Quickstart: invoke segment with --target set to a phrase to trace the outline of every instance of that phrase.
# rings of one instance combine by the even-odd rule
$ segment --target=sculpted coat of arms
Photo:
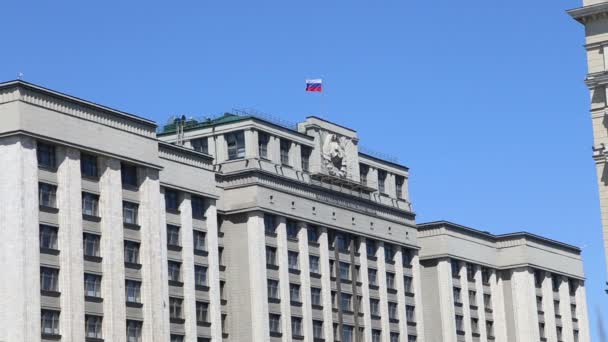
[[[322,153],[323,163],[327,172],[331,175],[341,177],[346,177],[347,172],[347,168],[345,148],[347,141],[346,137],[339,137],[335,134],[330,133],[326,135],[323,144]]]

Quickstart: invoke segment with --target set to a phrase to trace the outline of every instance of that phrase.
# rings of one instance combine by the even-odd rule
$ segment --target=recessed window
[[[81,154],[80,160],[81,172],[82,176],[92,178],[99,178],[98,167],[98,160],[96,156],[87,154]]]
[[[122,184],[123,186],[134,187],[138,187],[137,167],[134,165],[127,164],[123,163],[121,163],[121,178]]]
[[[353,330],[354,332],[353,326],[348,325],[344,324],[343,326],[342,333],[342,342],[352,342],[353,340]]]
[[[292,317],[291,319],[291,323],[292,335],[295,337],[299,337],[303,336],[302,333],[302,318],[298,317]]]
[[[471,318],[471,329],[473,334],[478,334],[479,332],[479,326],[478,319],[476,318]]]
[[[309,269],[311,273],[320,274],[320,261],[319,257],[314,255],[310,255],[309,258]]]
[[[346,311],[352,311],[352,295],[351,295],[347,293],[341,293],[340,300],[340,304],[341,310]]]
[[[336,233],[335,240],[335,244],[337,249],[341,252],[345,252],[345,253],[349,252],[350,243],[350,239],[348,235],[344,233]]]
[[[267,284],[267,292],[268,298],[273,299],[279,299],[279,285],[278,281],[270,279],[268,279]]]
[[[132,303],[140,303],[141,301],[141,282],[132,280],[126,280],[126,287],[125,285],[126,293],[126,301]]]
[[[397,198],[402,199],[404,198],[404,194],[403,187],[405,182],[405,178],[402,176],[396,176],[395,179],[396,192]]]
[[[42,168],[51,169],[55,169],[57,165],[56,162],[56,150],[55,146],[41,142],[37,142],[37,156],[38,166]]]
[[[208,138],[206,137],[202,137],[204,138],[200,138],[191,140],[191,143],[192,147],[195,151],[207,154],[208,152]]]
[[[51,335],[60,335],[59,322],[59,318],[60,312],[53,310],[41,310],[41,330],[42,334]]]
[[[92,315],[85,315],[85,337],[89,338],[102,339],[102,316]]]
[[[313,320],[313,337],[316,339],[322,339],[324,335],[323,328],[323,321]]]
[[[192,196],[191,198],[192,216],[193,218],[198,219],[205,219],[206,203],[205,199],[201,197],[197,196]]]
[[[372,286],[377,286],[377,270],[375,269],[370,269],[372,268],[368,269],[368,277],[369,285]]]
[[[203,302],[198,302],[197,300],[196,305],[196,312],[197,322],[202,323],[207,323],[208,321],[208,315],[209,303]]]
[[[266,264],[268,265],[277,266],[276,255],[276,248],[268,246],[266,246]]]
[[[414,322],[416,321],[415,312],[415,307],[410,305],[406,305],[406,320],[409,322]]]
[[[195,251],[203,252],[206,251],[206,236],[205,232],[200,231],[196,230],[193,230],[193,247]]]
[[[390,335],[390,342],[398,342],[399,340],[399,333],[395,332],[391,332]]]
[[[486,321],[486,333],[489,338],[492,337],[494,337],[494,326],[493,321]]]
[[[140,245],[138,242],[130,241],[125,241],[124,244],[124,254],[125,262],[131,264],[139,264],[139,251]]]
[[[387,272],[386,275],[386,283],[387,289],[395,289],[395,274],[391,272]]]
[[[311,243],[317,243],[318,241],[319,235],[319,231],[317,227],[315,226],[310,226],[307,228],[307,232],[308,242]]]
[[[269,314],[269,329],[271,333],[280,333],[281,331],[280,326],[281,324],[280,319],[280,315],[278,314]]]
[[[375,257],[376,253],[376,245],[374,241],[369,239],[367,239],[366,242],[366,252],[368,257]]]
[[[290,270],[297,270],[299,269],[298,260],[298,254],[297,252],[289,251],[288,254],[288,266]]]
[[[383,170],[378,170],[378,189],[380,193],[385,193],[386,191],[385,186],[387,174],[387,172]]]
[[[454,287],[453,290],[453,296],[454,302],[455,304],[459,304],[462,303],[461,296],[461,289],[457,287]]]
[[[99,200],[99,196],[94,194],[83,192],[82,195],[82,209],[83,215],[98,217],[99,215],[99,206],[98,208]]]
[[[372,342],[381,342],[381,330],[373,329],[372,332]]]
[[[166,210],[173,211],[178,211],[180,202],[179,199],[179,193],[176,191],[168,189],[165,189],[165,202]]]
[[[311,304],[314,305],[321,306],[322,304],[321,289],[319,288],[311,287]]]
[[[123,222],[129,224],[137,224],[138,222],[138,204],[124,201],[123,204]]]
[[[45,291],[49,291],[58,292],[58,278],[59,270],[54,268],[42,267],[40,269],[40,276],[41,290]]]
[[[412,293],[413,291],[412,280],[413,282],[412,277],[408,276],[404,276],[404,291],[407,293]]]
[[[469,305],[472,306],[477,306],[476,293],[477,292],[473,290],[469,290]]]
[[[490,279],[491,273],[490,269],[486,267],[482,267],[481,269],[482,275],[482,283],[485,285],[489,285],[490,283]]]
[[[244,133],[241,131],[237,132],[234,132],[226,134],[225,137],[227,143],[228,155],[228,159],[231,160],[242,158],[244,158],[245,154],[245,150]]]
[[[299,303],[301,302],[300,293],[300,285],[294,284],[290,284],[290,301],[294,303]]]
[[[460,266],[458,261],[456,260],[451,260],[450,265],[451,263],[451,269],[452,277],[457,278],[461,277],[460,276]]]
[[[276,222],[276,218],[274,215],[266,214],[264,215],[264,219],[265,233],[268,235],[275,235],[276,233],[276,226],[277,228]]]
[[[83,246],[84,256],[96,257],[100,257],[100,236],[96,234],[84,233],[83,236]]]
[[[370,301],[370,309],[371,315],[378,316],[379,316],[380,310],[379,305],[380,307],[380,301],[377,299],[371,298]]]
[[[345,280],[350,280],[350,264],[343,262],[339,262],[339,269],[340,279]]]
[[[183,342],[184,340],[184,335],[171,334],[170,337],[170,342]]]
[[[170,297],[169,300],[170,314],[170,318],[175,319],[181,319],[182,317],[182,308],[183,300],[179,298]]]
[[[310,171],[310,162],[311,148],[305,146],[301,146],[301,167],[303,171],[308,172]]]
[[[167,245],[170,246],[179,247],[180,245],[180,227],[178,226],[171,225],[167,225]]]
[[[57,188],[56,186],[44,183],[39,183],[39,205],[45,207],[52,208],[56,208],[56,194]]]
[[[296,222],[291,220],[287,220],[286,224],[287,236],[288,238],[293,239],[297,239],[298,231],[297,223]]]
[[[457,315],[455,316],[456,330],[457,332],[461,332],[465,330],[464,329],[463,316],[459,315]]]
[[[127,320],[127,342],[141,342],[142,334],[142,322],[140,321],[131,320]]]
[[[291,142],[287,140],[281,139],[280,142],[280,154],[281,164],[284,165],[290,165],[289,154],[291,146]]]
[[[559,291],[559,288],[561,283],[561,279],[556,275],[552,275],[552,287],[555,292]]]
[[[58,228],[56,227],[44,225],[39,225],[39,232],[40,248],[45,249],[57,250],[58,248],[57,238]]]
[[[198,286],[207,286],[207,267],[199,265],[195,265],[195,285]]]
[[[391,302],[389,302],[388,305],[389,318],[393,320],[394,320],[398,319],[397,314],[397,303]]]
[[[471,282],[475,281],[475,265],[474,265],[470,263],[466,263],[467,279],[470,283]]]
[[[85,291],[84,295],[88,297],[92,297],[101,298],[101,276],[93,274],[85,273],[84,276],[84,291]]]
[[[178,282],[182,281],[181,280],[181,263],[173,261],[168,261],[168,271],[169,281]]]
[[[363,185],[367,185],[367,178],[369,171],[369,166],[368,166],[364,164],[360,164],[359,166],[360,178],[360,183]]]
[[[268,158],[268,146],[269,138],[270,138],[268,134],[259,131],[258,136],[258,149],[260,157],[266,159]]]
[[[384,250],[385,262],[389,263],[393,263],[394,261],[395,250],[393,245],[386,243],[384,245]]]

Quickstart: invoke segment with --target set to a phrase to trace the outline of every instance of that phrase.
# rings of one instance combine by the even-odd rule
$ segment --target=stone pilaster
[[[449,259],[442,259],[438,262],[437,266],[439,285],[440,290],[438,294],[440,298],[441,324],[443,342],[456,342],[455,312],[454,308],[453,287],[452,275],[450,261]]]
[[[412,259],[412,276],[413,286],[415,297],[414,296],[415,304],[416,328],[418,341],[425,341],[425,334],[424,336],[425,327],[423,307],[422,300],[422,283],[420,265],[418,251],[416,251]],[[435,322],[431,323],[435,325]]]
[[[192,209],[191,204],[191,195],[185,192],[179,208],[180,214],[180,228],[182,252],[182,263],[183,291],[183,309],[184,319],[185,341],[196,342],[197,332],[196,301],[195,277],[194,262]]]
[[[279,268],[279,285],[281,316],[281,324],[282,340],[286,342],[291,340],[292,335],[291,330],[291,315],[290,292],[290,287],[288,265],[288,254],[286,228],[286,221],[284,217],[278,216],[278,224],[276,229],[277,237],[277,257]]]
[[[2,177],[0,177],[0,233],[0,239],[3,243],[0,252],[0,269],[2,269],[2,281],[0,281],[0,293],[9,294],[0,297],[0,319],[0,341],[39,341],[41,336],[40,313],[40,276],[38,204],[38,174],[35,141],[30,137],[11,136],[0,139],[0,163],[2,167]]]
[[[370,294],[369,289],[369,277],[368,270],[367,247],[366,248],[367,241],[365,238],[361,238],[359,243],[360,265],[360,280],[362,284],[361,288],[362,302],[362,306],[361,310],[364,314],[363,319],[364,333],[364,337],[363,341],[367,342],[371,342],[372,337],[371,333],[372,329],[371,320]]]
[[[306,225],[299,223],[298,243],[301,275],[300,274],[302,310],[302,332],[305,342],[313,342],[313,327],[312,322],[311,291],[309,260],[308,237],[308,233]]]
[[[459,274],[461,289],[461,296],[463,316],[463,321],[465,333],[465,342],[472,342],[472,337],[471,318],[470,311],[469,294],[469,290],[467,272],[467,266],[465,262],[460,262],[460,276]]]
[[[105,339],[113,341],[126,341],[126,308],[124,254],[122,247],[124,243],[122,211],[121,165],[119,160],[111,158],[101,158],[102,172],[99,182],[100,195],[99,200],[99,211],[101,218],[101,239],[100,246],[101,250],[103,275],[101,282],[101,291],[104,299],[103,304],[104,313],[103,324],[103,335]]]
[[[269,318],[267,288],[266,262],[265,251],[265,235],[263,214],[259,213],[250,213],[247,224],[248,252],[248,256],[250,264],[251,275],[249,279],[251,289],[250,293],[258,295],[251,295],[252,341],[267,341],[269,338]]]
[[[84,341],[85,337],[84,306],[84,287],[83,276],[84,272],[81,188],[80,151],[71,148],[57,147],[57,159],[60,163],[57,172],[58,185],[57,192],[57,204],[59,209],[58,218],[59,223],[58,236],[58,244],[61,250],[59,257],[60,261],[59,283],[61,308],[60,320],[61,332],[62,337],[69,341]]]
[[[390,324],[388,310],[387,281],[386,283],[386,266],[384,246],[384,242],[379,242],[378,247],[376,252],[377,262],[377,279],[379,288],[379,292],[380,302],[379,307],[381,319],[382,337],[382,342],[390,342]]]
[[[210,302],[209,311],[209,317],[211,325],[211,334],[212,340],[220,341],[222,337],[221,303],[220,282],[218,236],[218,226],[216,205],[215,201],[211,201],[205,212],[207,235],[208,257],[209,264],[208,268],[209,298]],[[266,293],[265,288],[263,293]]]
[[[476,267],[475,274],[475,279],[476,303],[473,304],[478,306],[478,311],[479,332],[481,341],[487,341],[486,319],[483,282],[481,268],[478,266],[474,266]]]
[[[538,317],[536,308],[534,278],[528,267],[521,267],[511,271],[511,293],[513,300],[513,311],[515,328],[514,331],[515,342],[521,342],[536,341],[540,339],[538,327]]]
[[[576,290],[575,295],[575,299],[577,307],[576,312],[577,317],[578,321],[579,335],[579,342],[587,342],[591,341],[590,338],[588,316],[588,312],[586,294],[586,290],[582,280],[579,280],[579,285]]]
[[[555,311],[554,310],[554,296],[552,288],[552,284],[551,273],[547,272],[542,272],[543,278],[541,285],[542,301],[542,309],[544,313],[545,329],[545,335],[548,342],[557,342]]]
[[[566,277],[560,276],[561,282],[558,290],[560,303],[560,308],[562,320],[562,342],[574,342],[573,331],[572,315],[570,306],[571,304],[568,279]]]
[[[398,247],[395,254],[395,282],[397,289],[398,307],[398,311],[397,316],[399,320],[399,328],[402,333],[400,334],[399,339],[402,342],[407,342],[407,324],[406,309],[405,294],[404,273],[403,269],[402,248]]]
[[[333,320],[331,294],[331,271],[329,263],[329,241],[327,228],[322,227],[319,238],[319,242],[321,277],[323,309],[323,324],[325,341],[334,341],[333,330]]]
[[[490,276],[490,290],[492,298],[492,302],[494,325],[494,333],[496,342],[507,342],[506,319],[504,297],[504,288],[503,279],[499,275],[495,269],[492,269]]]
[[[244,130],[245,148],[245,158],[256,158],[259,156],[258,145],[258,131],[252,128]]]

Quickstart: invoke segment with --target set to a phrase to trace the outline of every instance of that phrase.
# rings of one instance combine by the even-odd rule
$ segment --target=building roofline
[[[214,157],[206,153],[201,152],[188,148],[170,143],[160,140],[158,140],[159,147],[164,147],[180,151],[181,152],[212,161]]]
[[[584,24],[587,19],[594,16],[600,15],[604,15],[608,14],[608,3],[600,3],[592,5],[571,9],[566,11],[572,18],[581,23]]]
[[[366,157],[377,161],[384,164],[388,164],[396,168],[409,172],[409,167],[408,167],[404,165],[389,161],[363,152],[359,152],[359,155],[362,155]]]
[[[12,80],[10,81],[0,83],[0,89],[4,89],[12,87],[22,87],[44,93],[51,96],[57,97],[79,103],[86,106],[92,107],[96,109],[112,113],[112,114],[124,117],[128,119],[134,120],[146,125],[149,125],[152,129],[156,129],[157,125],[155,121],[133,114],[122,111],[109,107],[71,95],[57,91],[38,85],[21,80]]]
[[[501,234],[496,235],[486,231],[483,231],[444,220],[435,221],[417,224],[419,230],[423,230],[444,227],[469,233],[497,242],[509,239],[520,237],[531,239],[544,244],[564,248],[576,253],[580,255],[581,251],[579,247],[548,238],[524,231],[511,233]]]
[[[312,116],[307,116],[306,119],[310,119],[309,118],[313,119],[317,119],[323,121],[323,122],[331,124],[344,129],[348,130],[352,132],[357,133],[357,131],[353,129],[336,123],[320,117],[319,116],[311,115]],[[305,123],[304,121],[303,123]]]

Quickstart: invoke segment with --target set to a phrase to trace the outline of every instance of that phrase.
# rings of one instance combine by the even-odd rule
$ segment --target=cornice
[[[191,166],[211,171],[213,171],[213,157],[209,155],[189,149],[171,144],[159,141],[159,158],[165,159]]]
[[[572,9],[566,12],[574,19],[583,24],[585,24],[591,21],[607,17],[608,15],[608,3],[602,3],[598,4]]]
[[[600,73],[596,73],[588,74],[586,80],[585,78],[585,83],[589,89],[592,89],[598,86],[602,86],[608,84],[608,72],[598,72]]]

